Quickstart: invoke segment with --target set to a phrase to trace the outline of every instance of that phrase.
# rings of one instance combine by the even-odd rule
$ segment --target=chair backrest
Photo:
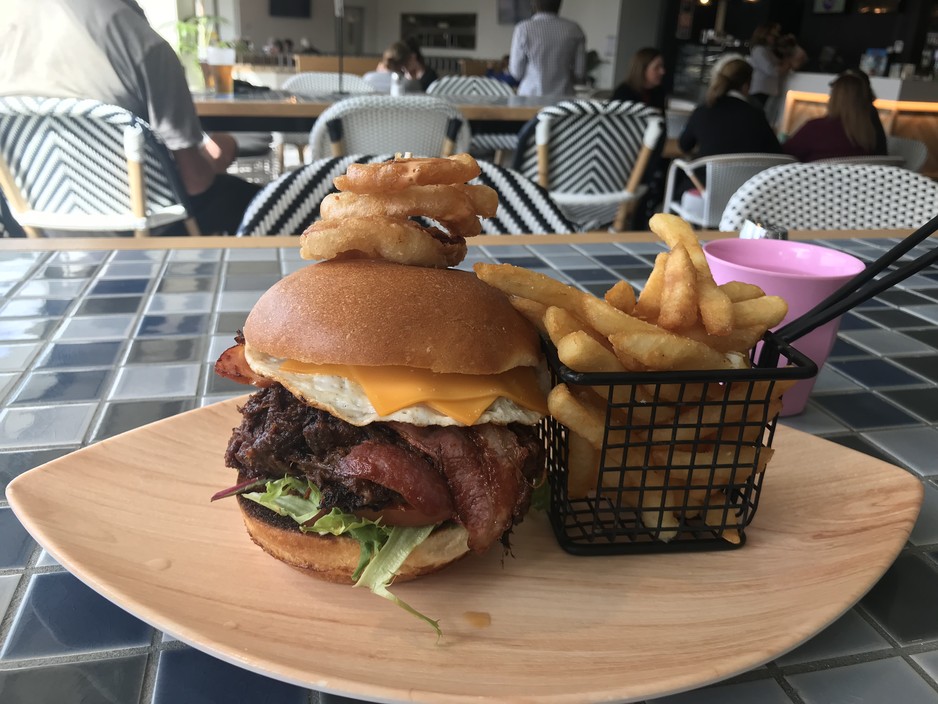
[[[340,90],[350,93],[374,93],[373,89],[361,76],[347,73],[341,75],[341,87],[340,83],[340,74],[336,72],[302,72],[291,76],[284,81],[282,89],[294,93],[311,96],[335,93]]]
[[[887,135],[887,152],[889,155],[902,157],[905,163],[905,168],[916,172],[921,171],[928,157],[928,146],[923,142],[918,140],[890,135]]]
[[[547,191],[515,170],[480,160],[481,175],[471,182],[489,186],[497,192],[499,197],[498,209],[495,218],[482,218],[482,231],[487,234],[511,234],[548,233],[567,234],[576,232],[576,228],[564,215]]]
[[[703,201],[704,205],[703,218],[708,227],[717,225],[728,202],[735,192],[753,176],[771,167],[784,164],[795,163],[795,159],[789,155],[758,153],[740,153],[742,154],[721,155],[695,161],[694,163],[705,162],[705,188]]]
[[[1,183],[15,216],[24,227],[59,230],[141,230],[187,218],[189,201],[169,151],[145,122],[123,108],[86,99],[9,96],[0,99],[0,179],[5,169],[13,183]],[[140,193],[128,163],[129,158],[139,159],[144,187]],[[135,197],[143,198],[135,211],[133,201]]]
[[[427,95],[458,95],[507,96],[514,95],[514,90],[507,84],[496,79],[483,76],[471,76],[447,75],[437,79],[426,90]]]
[[[550,191],[590,194],[619,191],[624,188],[642,146],[643,136],[650,120],[661,120],[660,112],[641,103],[626,101],[567,100],[545,108],[521,130],[513,167],[532,180],[538,180],[538,155],[536,135],[539,126],[547,129],[548,170],[547,177]]]
[[[651,149],[663,143],[663,118],[660,111],[637,102],[624,101],[566,100],[540,110],[536,118],[525,125],[519,133],[512,167],[546,187],[570,219],[579,224],[580,229],[594,229],[616,220],[616,227],[623,213],[622,199],[640,191],[639,178],[648,163],[638,159],[644,145]]]
[[[837,157],[817,160],[811,163],[843,164],[850,165],[877,165],[901,167],[904,168],[906,163],[904,157],[896,155],[888,155],[869,155],[845,157]]]
[[[321,201],[329,194],[337,191],[333,183],[334,178],[345,173],[350,163],[369,163],[383,161],[393,158],[393,154],[378,155],[353,155],[320,159],[290,172],[269,183],[254,197],[246,210],[236,236],[298,235],[319,218]]]
[[[310,134],[311,156],[313,160],[340,154],[376,154],[388,152],[410,152],[415,156],[441,156],[447,141],[451,142],[453,152],[468,151],[471,137],[469,123],[455,107],[444,99],[423,95],[388,96],[384,95],[351,96],[328,107],[315,122]],[[341,149],[338,153],[333,150],[334,137],[340,137]]]
[[[756,175],[744,184],[731,198],[721,218],[719,229],[725,231],[738,231],[746,219],[760,221],[793,229],[817,230],[834,229],[914,229],[938,214],[938,183],[906,169],[890,166],[823,163],[792,164],[773,167]]]

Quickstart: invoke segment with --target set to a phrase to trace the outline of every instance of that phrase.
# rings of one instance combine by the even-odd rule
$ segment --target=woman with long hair
[[[827,115],[807,122],[784,144],[784,151],[805,162],[832,158],[886,154],[885,136],[877,126],[872,107],[873,96],[868,79],[853,71],[845,71],[832,83]]]
[[[754,71],[752,67],[743,57],[731,57],[715,66],[704,102],[694,110],[679,138],[679,145],[682,151],[693,154],[697,157],[746,152],[780,153],[780,146],[763,112],[747,100]]]
[[[663,84],[663,79],[666,72],[662,52],[652,47],[647,47],[638,50],[631,59],[625,80],[617,86],[612,96],[612,100],[626,100],[638,102],[664,110],[666,99]]]

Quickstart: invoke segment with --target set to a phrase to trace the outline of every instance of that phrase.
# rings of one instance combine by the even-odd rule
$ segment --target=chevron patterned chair
[[[467,151],[470,145],[471,133],[468,122],[454,106],[441,98],[423,95],[362,95],[349,97],[334,103],[317,118],[310,133],[309,141],[312,160],[347,154],[374,154],[388,151],[412,153],[416,156],[438,156]]]
[[[330,194],[337,191],[332,182],[335,177],[345,173],[350,163],[373,163],[393,158],[393,154],[378,155],[352,155],[320,159],[292,171],[267,184],[253,199],[246,210],[236,236],[298,235],[319,218],[321,201]]]
[[[240,236],[297,235],[319,219],[321,202],[327,195],[337,191],[332,182],[336,176],[343,174],[351,163],[373,163],[392,159],[392,154],[378,155],[354,155],[325,158],[303,166],[266,185],[255,197],[247,209],[236,234]],[[511,169],[480,161],[481,174],[471,183],[491,186],[499,195],[499,207],[495,217],[482,219],[482,229],[485,234],[571,233],[576,230],[542,188]],[[422,224],[433,225],[432,221]]]
[[[482,218],[482,229],[485,234],[532,234],[545,233],[568,234],[576,232],[576,228],[567,218],[545,189],[515,170],[486,161],[478,160],[482,173],[470,183],[487,185],[495,190],[499,196],[499,203],[495,218]]]
[[[427,89],[427,95],[447,96],[464,96],[500,98],[513,96],[515,92],[509,85],[493,78],[477,76],[448,75],[435,80]],[[512,152],[516,149],[518,141],[518,133],[478,133],[471,136],[470,153],[476,156],[490,154],[494,154],[493,160],[499,165],[507,152]]]
[[[43,230],[111,232],[133,231],[137,236],[149,236],[151,229],[183,220],[190,235],[200,234],[195,219],[189,215],[189,201],[169,151],[144,121],[122,108],[90,100],[12,96],[0,99],[0,184],[15,219],[30,236],[43,236]]]
[[[521,131],[513,167],[545,188],[567,216],[580,230],[592,230],[612,225],[614,229],[621,230],[632,207],[645,190],[641,183],[646,167],[664,135],[664,119],[659,111],[639,103],[626,101],[566,100],[543,109]]]

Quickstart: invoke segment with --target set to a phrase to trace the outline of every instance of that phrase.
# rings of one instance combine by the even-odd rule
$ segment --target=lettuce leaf
[[[241,495],[281,515],[291,517],[299,526],[301,531],[320,534],[345,535],[360,542],[360,559],[352,578],[356,580],[356,587],[367,587],[375,594],[389,600],[430,625],[440,637],[441,633],[438,622],[419,612],[391,593],[388,588],[397,572],[411,552],[427,538],[434,529],[434,525],[418,527],[386,526],[379,522],[344,513],[335,507],[323,515],[321,507],[322,497],[320,489],[306,478],[287,476],[281,479],[268,481],[263,492],[248,492]]]

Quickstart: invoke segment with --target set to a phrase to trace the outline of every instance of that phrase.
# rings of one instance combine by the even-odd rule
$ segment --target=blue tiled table
[[[231,340],[258,296],[279,277],[302,266],[294,240],[276,238],[248,241],[207,238],[177,242],[108,241],[96,245],[67,241],[0,245],[0,488],[26,470],[78,448],[166,416],[243,393],[244,388],[213,375],[212,362]],[[926,488],[924,508],[905,549],[878,584],[841,619],[801,647],[764,666],[719,685],[657,700],[654,704],[829,704],[833,702],[938,704],[938,323],[938,270],[926,270],[846,316],[829,364],[823,369],[806,412],[782,422],[898,464],[921,479]],[[346,701],[271,680],[226,664],[174,640],[111,604],[70,575],[34,542],[0,498],[0,703],[13,704],[244,702],[303,703]],[[541,270],[600,294],[620,277],[643,282],[660,245],[641,237],[615,239],[600,235],[559,238],[479,238],[463,268],[479,260],[509,262]],[[833,239],[824,243],[872,260],[892,244],[888,239]]]

